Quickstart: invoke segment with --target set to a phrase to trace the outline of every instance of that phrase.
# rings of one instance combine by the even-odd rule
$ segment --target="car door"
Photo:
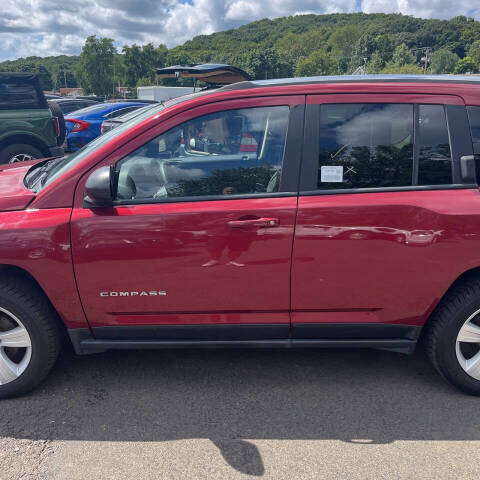
[[[161,338],[217,339],[284,338],[290,334],[290,272],[292,244],[297,205],[299,167],[303,134],[304,96],[220,102],[192,109],[148,132],[105,160],[101,165],[111,165],[117,174],[116,201],[114,207],[86,208],[82,203],[85,178],[78,185],[76,204],[72,217],[72,244],[75,273],[87,317],[97,336],[111,338],[120,335],[131,338],[146,335]]]
[[[478,258],[478,254],[463,247],[459,249],[460,232],[469,224],[474,238],[478,222],[468,220],[466,205],[477,195],[471,162],[472,147],[465,107],[461,98],[447,95],[368,95],[367,94],[310,96],[307,101],[306,144],[301,175],[301,189],[294,246],[292,273],[292,330],[294,338],[413,338],[441,296],[472,258]]]

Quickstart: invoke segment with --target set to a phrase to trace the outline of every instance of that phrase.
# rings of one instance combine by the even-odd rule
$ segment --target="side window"
[[[480,107],[472,106],[467,107],[467,108],[471,130],[471,133],[474,146],[474,150],[475,154],[480,155]]]
[[[328,104],[320,106],[320,131],[318,189],[338,189],[407,186],[412,184],[414,123],[414,106],[403,104]]]
[[[72,112],[78,109],[76,104],[69,103],[65,102],[60,102],[62,103],[59,103],[61,109],[64,114],[67,114]]]
[[[231,110],[214,113],[199,117],[175,127],[144,145],[120,161],[116,166],[117,178],[117,199],[157,199],[275,192],[279,190],[289,114],[289,106],[274,106]]]
[[[134,106],[132,107],[127,107],[122,109],[116,110],[106,115],[106,117],[111,118],[115,118],[123,115],[139,108],[138,106]]]
[[[38,95],[35,86],[27,83],[0,83],[0,109],[15,108],[37,108],[39,101]]]
[[[452,162],[445,111],[443,105],[419,105],[418,109],[418,133],[416,142],[418,150],[418,185],[433,185],[448,184],[452,183]]]

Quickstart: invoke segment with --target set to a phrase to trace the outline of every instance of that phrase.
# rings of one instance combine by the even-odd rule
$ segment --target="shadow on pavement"
[[[480,399],[461,394],[445,383],[420,353],[412,356],[376,351],[332,350],[177,350],[115,352],[83,357],[64,353],[47,382],[27,397],[0,402],[0,436],[41,440],[130,441],[163,441],[194,438],[208,438],[216,445],[227,463],[244,474],[260,476],[265,472],[261,455],[249,439],[276,439],[295,440],[338,439],[346,442],[387,443],[397,440],[480,440]]]

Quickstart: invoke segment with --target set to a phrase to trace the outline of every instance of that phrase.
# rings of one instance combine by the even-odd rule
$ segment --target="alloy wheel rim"
[[[460,329],[456,341],[456,354],[458,362],[464,371],[471,377],[480,381],[480,308],[468,318]]]
[[[10,158],[9,162],[10,164],[15,163],[21,162],[28,161],[32,160],[33,158],[31,155],[23,153],[19,153],[21,154],[14,155],[14,156]]]
[[[15,380],[21,376],[27,368],[31,361],[32,348],[30,336],[26,328],[17,317],[7,310],[0,308],[0,386],[5,385]]]

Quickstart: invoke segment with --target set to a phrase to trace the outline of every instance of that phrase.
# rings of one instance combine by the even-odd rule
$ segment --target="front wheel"
[[[56,360],[60,347],[60,333],[55,313],[48,301],[36,287],[13,277],[0,279],[0,398],[14,397],[28,392],[41,382],[49,372]]]
[[[25,144],[11,144],[3,148],[0,152],[0,164],[8,164],[39,159],[45,157],[40,150],[35,147],[31,145]]]
[[[470,280],[453,288],[445,297],[430,320],[427,332],[427,352],[436,369],[451,383],[463,391],[470,394],[480,396],[480,280]]]

